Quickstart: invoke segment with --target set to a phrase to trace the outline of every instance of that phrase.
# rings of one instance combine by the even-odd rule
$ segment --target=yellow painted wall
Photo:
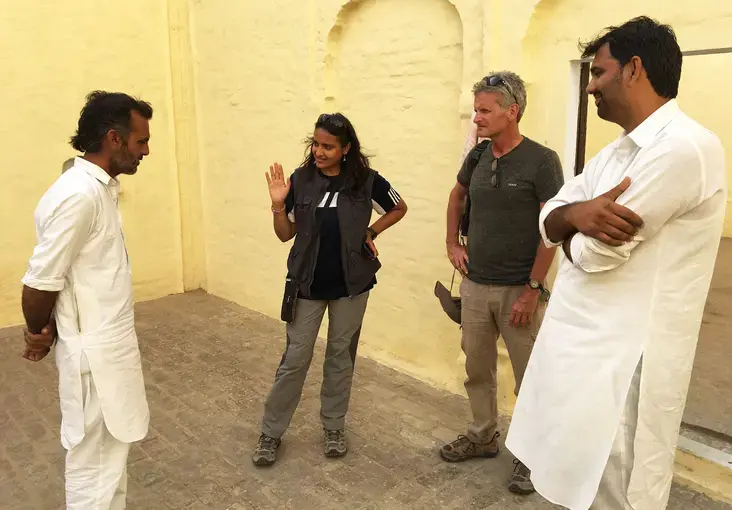
[[[463,81],[463,30],[457,8],[445,0],[376,0],[349,4],[342,9],[342,2],[275,2],[232,6],[231,2],[211,1],[194,4],[192,20],[197,79],[208,265],[208,291],[278,317],[288,246],[280,244],[272,230],[269,200],[263,173],[274,159],[282,162],[287,169],[294,169],[303,157],[303,139],[309,135],[319,112],[341,110],[352,119],[368,152],[374,155],[373,164],[401,192],[410,207],[408,218],[378,239],[384,267],[370,301],[361,352],[455,390],[463,377],[459,360],[459,329],[443,315],[431,291],[437,278],[448,282],[452,272],[444,254],[444,218],[447,194],[454,183],[464,133],[459,112]],[[276,24],[261,23],[276,13],[279,18]]]
[[[407,218],[378,240],[384,265],[370,303],[361,352],[439,386],[461,393],[464,374],[457,327],[445,317],[431,291],[437,278],[448,284],[452,273],[444,252],[444,208],[455,176],[472,106],[471,85],[488,71],[507,68],[519,72],[528,83],[529,101],[522,132],[566,155],[571,60],[578,57],[577,40],[591,37],[605,25],[638,15],[637,2],[622,0],[606,5],[570,0],[327,0],[249,2],[174,0],[153,3],[135,0],[124,9],[88,0],[75,0],[73,11],[52,3],[37,7],[4,1],[0,14],[0,31],[15,43],[0,48],[7,75],[0,85],[0,144],[7,161],[0,198],[3,235],[0,239],[0,326],[19,322],[18,285],[33,245],[32,211],[39,197],[60,171],[60,164],[73,154],[67,144],[85,94],[95,88],[122,90],[142,96],[154,104],[152,154],[136,177],[123,179],[122,207],[133,265],[138,300],[199,287],[274,317],[278,316],[288,245],[281,245],[274,235],[263,173],[274,159],[293,169],[302,159],[304,140],[320,112],[341,110],[352,118],[376,168],[394,183],[411,207]],[[732,79],[726,56],[686,60],[681,105],[731,143],[729,124],[718,112],[729,108],[723,93]],[[684,4],[647,0],[643,12],[674,24],[684,49],[723,46],[731,27],[732,6],[710,0],[699,0],[691,14]],[[590,115],[588,157],[618,131],[599,122]],[[504,349],[499,366],[502,410],[511,409],[513,381]],[[706,107],[709,89],[717,92],[714,107]]]
[[[122,177],[122,193],[120,200],[129,251],[132,260],[136,297],[140,300],[182,291],[180,223],[171,102],[170,61],[168,51],[168,23],[165,3],[133,0],[124,4],[86,0],[74,0],[71,10],[67,2],[12,2],[4,0],[0,4],[0,60],[4,74],[0,84],[0,152],[3,156],[0,194],[0,327],[23,322],[19,301],[22,277],[35,242],[33,215],[36,204],[49,185],[60,175],[63,162],[76,154],[67,142],[74,131],[86,93],[97,88],[132,93],[150,101],[156,109],[152,123],[151,154],[135,177]]]
[[[5,158],[0,200],[0,327],[20,323],[19,284],[34,243],[32,211],[41,195],[60,173],[62,163],[74,154],[68,144],[86,93],[95,88],[126,91],[154,103],[152,154],[135,177],[123,177],[121,203],[138,301],[199,287],[271,316],[278,317],[288,247],[275,238],[263,173],[274,159],[293,170],[302,158],[304,140],[320,112],[341,110],[352,118],[375,166],[399,189],[411,208],[405,220],[378,239],[384,265],[368,311],[360,352],[450,391],[462,392],[464,372],[459,329],[443,314],[432,292],[436,279],[449,283],[452,271],[444,254],[444,210],[455,177],[472,107],[471,85],[490,70],[512,69],[527,81],[529,107],[521,126],[525,134],[557,151],[569,167],[568,107],[576,97],[570,79],[570,60],[578,58],[577,40],[590,38],[603,27],[645,13],[674,25],[684,50],[728,46],[732,27],[732,3],[702,0],[693,3],[644,0],[642,12],[636,0],[590,3],[580,0],[325,0],[242,2],[223,0],[131,0],[121,5],[90,0],[32,3],[0,0],[0,59],[5,74],[0,82],[0,150]],[[732,153],[727,91],[732,83],[731,56],[686,59],[680,101],[683,108],[717,133]],[[504,348],[499,361],[499,405],[505,413],[513,408],[513,378]],[[588,158],[618,133],[615,127],[599,122],[592,111],[589,124]],[[732,235],[732,219],[729,215],[725,235]]]
[[[730,47],[729,33],[732,28],[732,3],[703,0],[694,3],[694,9],[690,10],[687,3],[656,0],[643,1],[643,10],[638,10],[638,2],[634,0],[621,0],[602,4],[588,4],[580,0],[545,1],[538,5],[523,42],[523,60],[526,66],[525,73],[532,82],[530,102],[542,104],[540,108],[530,108],[525,119],[525,129],[543,133],[549,145],[562,147],[566,133],[564,119],[567,106],[567,88],[564,78],[567,74],[569,59],[578,58],[577,44],[579,39],[588,40],[608,24],[616,24],[641,14],[649,15],[673,26],[683,51],[725,47]],[[688,114],[716,133],[727,148],[727,171],[732,184],[732,126],[723,112],[732,111],[732,100],[727,92],[732,84],[732,54],[704,56],[691,56],[684,59],[679,98],[680,107]],[[604,146],[620,134],[621,129],[598,118],[591,100],[589,109],[586,159],[590,159]],[[724,236],[732,236],[732,207],[728,207]]]
[[[361,352],[438,385],[461,393],[464,375],[457,328],[442,313],[431,291],[437,278],[448,284],[452,272],[444,254],[444,207],[454,178],[472,104],[471,84],[490,70],[509,68],[521,73],[528,83],[529,105],[521,130],[565,156],[571,60],[578,58],[577,40],[590,38],[605,25],[641,14],[632,0],[592,5],[576,0],[386,0],[286,2],[282,0],[253,4],[211,0],[191,3],[191,25],[197,89],[208,290],[269,315],[278,317],[287,250],[274,236],[263,173],[274,159],[293,170],[302,157],[302,139],[309,134],[319,112],[341,110],[352,118],[376,168],[394,183],[411,207],[406,219],[378,240],[384,264],[367,313]],[[682,4],[648,1],[644,12],[674,24],[684,49],[724,45],[731,7],[705,0],[699,3],[692,16]],[[502,410],[511,411],[513,382],[504,349],[499,366]],[[592,122],[588,155],[596,151],[605,135],[594,135],[597,123]],[[682,102],[702,105],[702,95],[687,92]],[[724,136],[723,118],[710,126]],[[720,65],[714,71],[732,75]],[[604,134],[615,129],[602,125]],[[703,121],[712,119],[711,108]]]
[[[462,54],[462,31],[458,11],[445,0],[374,0],[358,4],[341,14],[342,25],[338,34],[332,34],[333,61],[326,64],[332,90],[327,90],[326,110],[341,110],[351,117],[367,149],[375,155],[372,163],[402,195],[410,207],[406,219],[378,239],[384,270],[378,276],[379,283],[371,295],[364,344],[367,352],[387,362],[409,362],[429,376],[454,372],[459,349],[457,328],[439,311],[432,289],[437,277],[448,283],[452,270],[445,262],[444,226],[446,194],[454,185],[456,172],[456,143],[462,133],[458,111],[461,88]],[[398,17],[389,15],[398,10],[402,13]]]

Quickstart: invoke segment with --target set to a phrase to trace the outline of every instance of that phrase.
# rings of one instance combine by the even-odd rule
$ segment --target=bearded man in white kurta
[[[560,265],[554,292],[523,380],[506,445],[531,470],[534,486],[545,498],[574,510],[658,510],[666,507],[672,479],[675,448],[687,393],[698,334],[722,230],[727,195],[724,152],[717,137],[683,113],[676,102],[683,58],[672,29],[647,18],[637,18],[609,31],[585,47],[585,57],[594,56],[588,92],[594,96],[600,118],[619,124],[625,132],[588,163],[582,174],[567,183],[555,197],[546,204],[540,216],[540,229],[547,245],[563,245],[566,256]]]
[[[131,443],[142,439],[148,432],[149,416],[134,320],[131,272],[117,205],[119,192],[118,174],[135,174],[142,158],[149,154],[149,120],[152,116],[151,105],[120,93],[92,92],[82,111],[72,146],[82,153],[41,198],[35,213],[37,244],[24,277],[22,304],[27,326],[25,358],[36,362],[50,351],[49,340],[58,335],[55,347],[59,379],[62,445],[67,449],[65,476],[67,510],[114,510],[126,508],[126,465]]]

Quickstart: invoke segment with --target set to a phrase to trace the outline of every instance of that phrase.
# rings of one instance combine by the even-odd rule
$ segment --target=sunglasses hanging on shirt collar
[[[500,187],[500,172],[498,168],[498,159],[500,158],[496,158],[492,161],[491,168],[492,173],[491,178],[491,185],[495,188]]]

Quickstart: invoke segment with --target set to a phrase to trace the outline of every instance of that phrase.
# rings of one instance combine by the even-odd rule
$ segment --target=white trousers
[[[65,473],[67,510],[123,510],[126,506],[127,480],[127,460],[131,444],[118,441],[109,432],[105,424],[99,398],[86,356],[82,355],[81,374],[84,408],[85,434],[81,442],[67,452]]]
[[[623,413],[616,434],[608,461],[602,477],[596,498],[590,510],[634,510],[627,500],[627,493],[630,481],[634,460],[634,446],[635,436],[638,420],[638,411],[642,360],[638,365],[632,379]]]

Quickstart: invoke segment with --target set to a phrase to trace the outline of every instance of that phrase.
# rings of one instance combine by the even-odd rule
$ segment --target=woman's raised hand
[[[285,178],[282,165],[276,162],[270,166],[269,173],[265,172],[266,177],[273,206],[279,207],[283,206],[290,189],[291,184],[289,178]]]

